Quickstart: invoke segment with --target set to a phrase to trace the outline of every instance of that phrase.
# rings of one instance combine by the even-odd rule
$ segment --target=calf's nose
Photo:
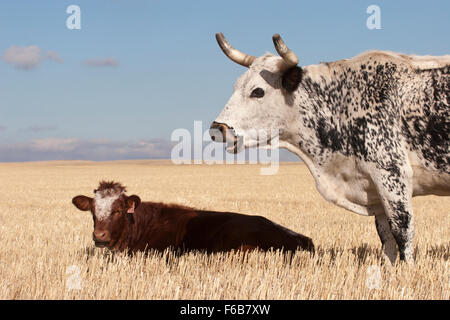
[[[93,236],[94,240],[99,241],[106,242],[104,241],[109,241],[109,235],[107,231],[103,230],[96,230],[93,232]]]

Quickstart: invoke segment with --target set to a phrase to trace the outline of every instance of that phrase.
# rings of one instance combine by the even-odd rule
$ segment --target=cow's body
[[[202,211],[187,207],[170,204],[149,202],[140,202],[139,196],[126,197],[125,190],[119,183],[107,183],[103,182],[95,192],[95,197],[78,196],[73,199],[74,205],[81,210],[92,210],[94,222],[94,232],[93,237],[97,246],[109,248],[113,250],[134,252],[153,249],[161,251],[170,248],[181,252],[193,250],[203,251],[209,253],[236,250],[246,251],[255,249],[262,250],[279,249],[285,251],[305,250],[314,251],[314,247],[311,239],[272,222],[264,217],[225,212]]]
[[[251,216],[237,213],[221,212],[199,211],[191,208],[161,203],[143,202],[134,212],[135,222],[126,233],[127,237],[121,242],[114,246],[121,250],[127,249],[136,250],[152,249],[163,250],[169,247],[179,250],[196,250],[208,252],[223,252],[233,250],[247,250],[258,249],[262,250],[279,249],[291,251],[306,249],[313,249],[312,240],[280,226],[261,216]]]
[[[281,142],[294,152],[303,156],[316,180],[318,189],[326,199],[354,212],[364,215],[373,215],[384,211],[377,189],[391,188],[388,192],[402,197],[428,194],[450,195],[450,110],[449,106],[450,66],[443,66],[445,60],[431,57],[426,60],[384,52],[369,52],[355,58],[327,64],[304,67],[303,87],[313,96],[302,125],[292,127],[289,131],[298,135],[293,140]],[[311,137],[306,140],[304,127],[309,128]],[[295,141],[302,146],[294,146]],[[306,148],[306,155],[301,151]]]
[[[212,126],[244,138],[244,147],[256,146],[260,142],[249,133],[252,129],[279,130],[279,145],[302,157],[315,179],[317,189],[325,199],[359,214],[376,216],[376,225],[387,256],[393,263],[398,245],[401,259],[412,260],[414,231],[411,200],[412,196],[429,194],[450,195],[450,56],[436,57],[424,57],[403,55],[390,52],[373,51],[365,53],[354,58],[300,68],[292,64],[287,66],[284,58],[268,54],[258,58],[252,57],[249,69],[237,82],[233,96]],[[249,93],[257,87],[265,91],[264,97],[257,99]]]

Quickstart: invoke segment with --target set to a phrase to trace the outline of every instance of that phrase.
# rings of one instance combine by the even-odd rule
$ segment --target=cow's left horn
[[[286,45],[279,34],[276,34],[272,37],[275,48],[278,53],[283,59],[288,67],[292,67],[297,65],[299,63],[299,59],[298,58],[293,51],[290,50]]]
[[[237,50],[233,48],[225,38],[223,34],[221,33],[217,33],[216,35],[216,39],[220,47],[225,54],[226,55],[233,61],[239,64],[248,68],[253,63],[256,58],[255,56],[248,55]]]

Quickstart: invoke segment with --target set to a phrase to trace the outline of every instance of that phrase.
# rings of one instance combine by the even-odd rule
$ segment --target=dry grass
[[[449,223],[450,197],[423,197],[414,199],[416,231],[416,263],[414,267],[400,264],[393,268],[383,266],[379,240],[375,229],[373,217],[363,217],[346,211],[324,201],[315,189],[313,179],[303,164],[283,164],[275,176],[260,176],[258,165],[190,165],[176,166],[164,161],[102,162],[60,162],[9,164],[0,164],[0,299],[269,299],[449,299],[450,274],[449,270],[450,238]],[[71,197],[80,194],[90,194],[100,179],[115,179],[127,185],[129,192],[139,194],[143,200],[175,202],[203,209],[225,210],[265,216],[274,221],[313,238],[318,253],[313,257],[303,252],[296,253],[290,264],[278,252],[252,253],[244,257],[239,254],[221,254],[209,256],[195,252],[176,258],[168,251],[163,255],[152,254],[129,257],[121,254],[113,255],[104,250],[93,248],[91,237],[93,229],[91,215],[78,211],[71,203]],[[378,271],[382,281],[377,282],[376,276]]]

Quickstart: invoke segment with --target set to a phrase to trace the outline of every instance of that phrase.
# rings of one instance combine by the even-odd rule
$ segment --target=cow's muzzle
[[[105,247],[109,243],[111,239],[110,234],[108,231],[104,230],[94,230],[93,234],[93,238],[94,242],[97,247]]]
[[[226,142],[227,134],[229,135],[228,130],[233,130],[225,124],[216,122],[214,121],[210,127],[210,128],[209,132],[212,140],[216,142]],[[234,136],[233,132],[230,133]]]
[[[218,142],[227,143],[227,148],[225,149],[229,152],[236,153],[240,151],[242,147],[243,143],[243,137],[236,135],[234,129],[223,123],[219,123],[214,121],[211,126],[209,131],[212,141]]]

